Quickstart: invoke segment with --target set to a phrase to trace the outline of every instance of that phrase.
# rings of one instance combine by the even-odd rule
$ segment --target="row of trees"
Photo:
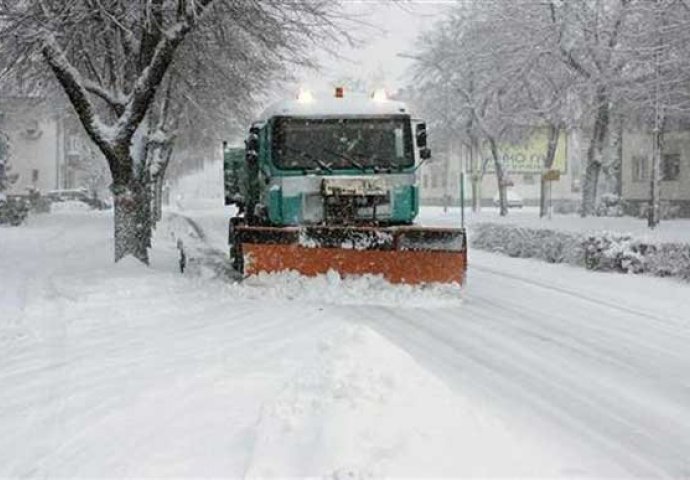
[[[87,135],[106,159],[111,176],[114,205],[115,261],[129,254],[147,264],[153,225],[160,212],[160,192],[174,146],[181,138],[187,146],[217,141],[244,121],[256,102],[274,79],[284,77],[288,65],[308,65],[311,59],[303,54],[311,44],[324,43],[336,34],[334,10],[338,5],[329,0],[292,0],[288,2],[266,2],[258,0],[106,0],[0,0],[0,81],[11,75],[55,101],[62,95],[72,107]]]
[[[423,35],[414,54],[413,88],[415,100],[435,123],[443,144],[457,138],[470,149],[485,147],[490,151],[500,192],[501,214],[505,215],[505,174],[497,148],[500,143],[520,142],[538,126],[548,132],[544,169],[552,167],[558,135],[566,129],[579,128],[588,136],[582,183],[582,215],[594,213],[603,171],[616,180],[621,167],[620,148],[610,148],[612,144],[620,144],[623,127],[655,131],[654,159],[650,185],[653,206],[649,222],[652,227],[659,219],[658,199],[659,161],[663,132],[670,125],[687,121],[690,96],[690,67],[687,49],[690,44],[690,7],[681,0],[484,0],[480,2],[461,2],[449,10],[449,15]],[[473,172],[484,172],[481,164],[473,166]]]

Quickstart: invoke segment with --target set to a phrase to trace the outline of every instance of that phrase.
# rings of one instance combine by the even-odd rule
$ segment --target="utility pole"
[[[652,165],[650,179],[650,203],[648,211],[648,227],[652,229],[656,227],[660,220],[660,182],[661,174],[660,170],[661,164],[661,133],[662,117],[661,94],[661,57],[663,46],[663,40],[661,30],[661,11],[660,0],[655,0],[655,23],[657,31],[657,43],[654,54],[655,60],[655,116],[653,134],[652,157]]]

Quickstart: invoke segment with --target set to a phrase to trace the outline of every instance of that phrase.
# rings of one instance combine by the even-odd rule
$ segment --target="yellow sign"
[[[498,146],[500,160],[506,173],[522,173],[541,174],[545,167],[544,163],[546,156],[548,144],[547,132],[545,128],[536,130],[526,141],[520,144],[503,144]],[[566,134],[562,132],[559,137],[553,164],[550,170],[555,170],[562,174],[567,173]],[[482,156],[486,172],[495,172],[493,156],[487,145],[482,151]]]
[[[560,179],[560,171],[551,169],[553,170],[551,170],[546,171],[543,175],[544,182],[545,181],[559,181]]]

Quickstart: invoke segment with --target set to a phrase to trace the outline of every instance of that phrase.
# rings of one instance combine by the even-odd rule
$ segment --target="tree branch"
[[[84,85],[84,80],[76,69],[70,64],[59,45],[51,35],[47,33],[42,40],[42,46],[41,53],[48,64],[70,100],[88,135],[105,155],[110,164],[114,161],[113,151],[106,134],[103,130],[103,126],[94,110],[93,105],[88,97],[87,91]]]

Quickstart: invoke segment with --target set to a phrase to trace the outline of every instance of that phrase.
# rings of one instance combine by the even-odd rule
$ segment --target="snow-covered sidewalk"
[[[558,455],[544,455],[541,449],[510,430],[483,405],[470,402],[415,362],[410,355],[370,328],[342,314],[366,290],[365,303],[386,306],[424,303],[427,308],[459,306],[458,295],[442,291],[413,292],[381,284],[324,277],[310,281],[282,275],[233,286],[210,275],[179,275],[171,224],[159,226],[150,269],[128,260],[112,265],[111,217],[108,213],[67,212],[32,217],[26,226],[0,229],[0,462],[0,477],[302,476],[477,475],[557,475],[565,470]]]
[[[600,217],[592,216],[583,218],[576,214],[561,215],[556,213],[550,218],[539,218],[538,209],[531,207],[520,209],[510,209],[507,216],[501,218],[496,208],[486,207],[476,214],[466,207],[466,222],[470,229],[474,223],[493,223],[515,225],[521,227],[539,229],[549,229],[558,231],[582,233],[593,232],[608,232],[622,234],[628,234],[645,241],[674,242],[690,242],[690,219],[679,219],[663,220],[655,229],[650,230],[645,219],[629,217]],[[459,207],[453,207],[444,212],[442,207],[421,207],[420,221],[428,225],[454,225],[459,226],[461,221]]]

